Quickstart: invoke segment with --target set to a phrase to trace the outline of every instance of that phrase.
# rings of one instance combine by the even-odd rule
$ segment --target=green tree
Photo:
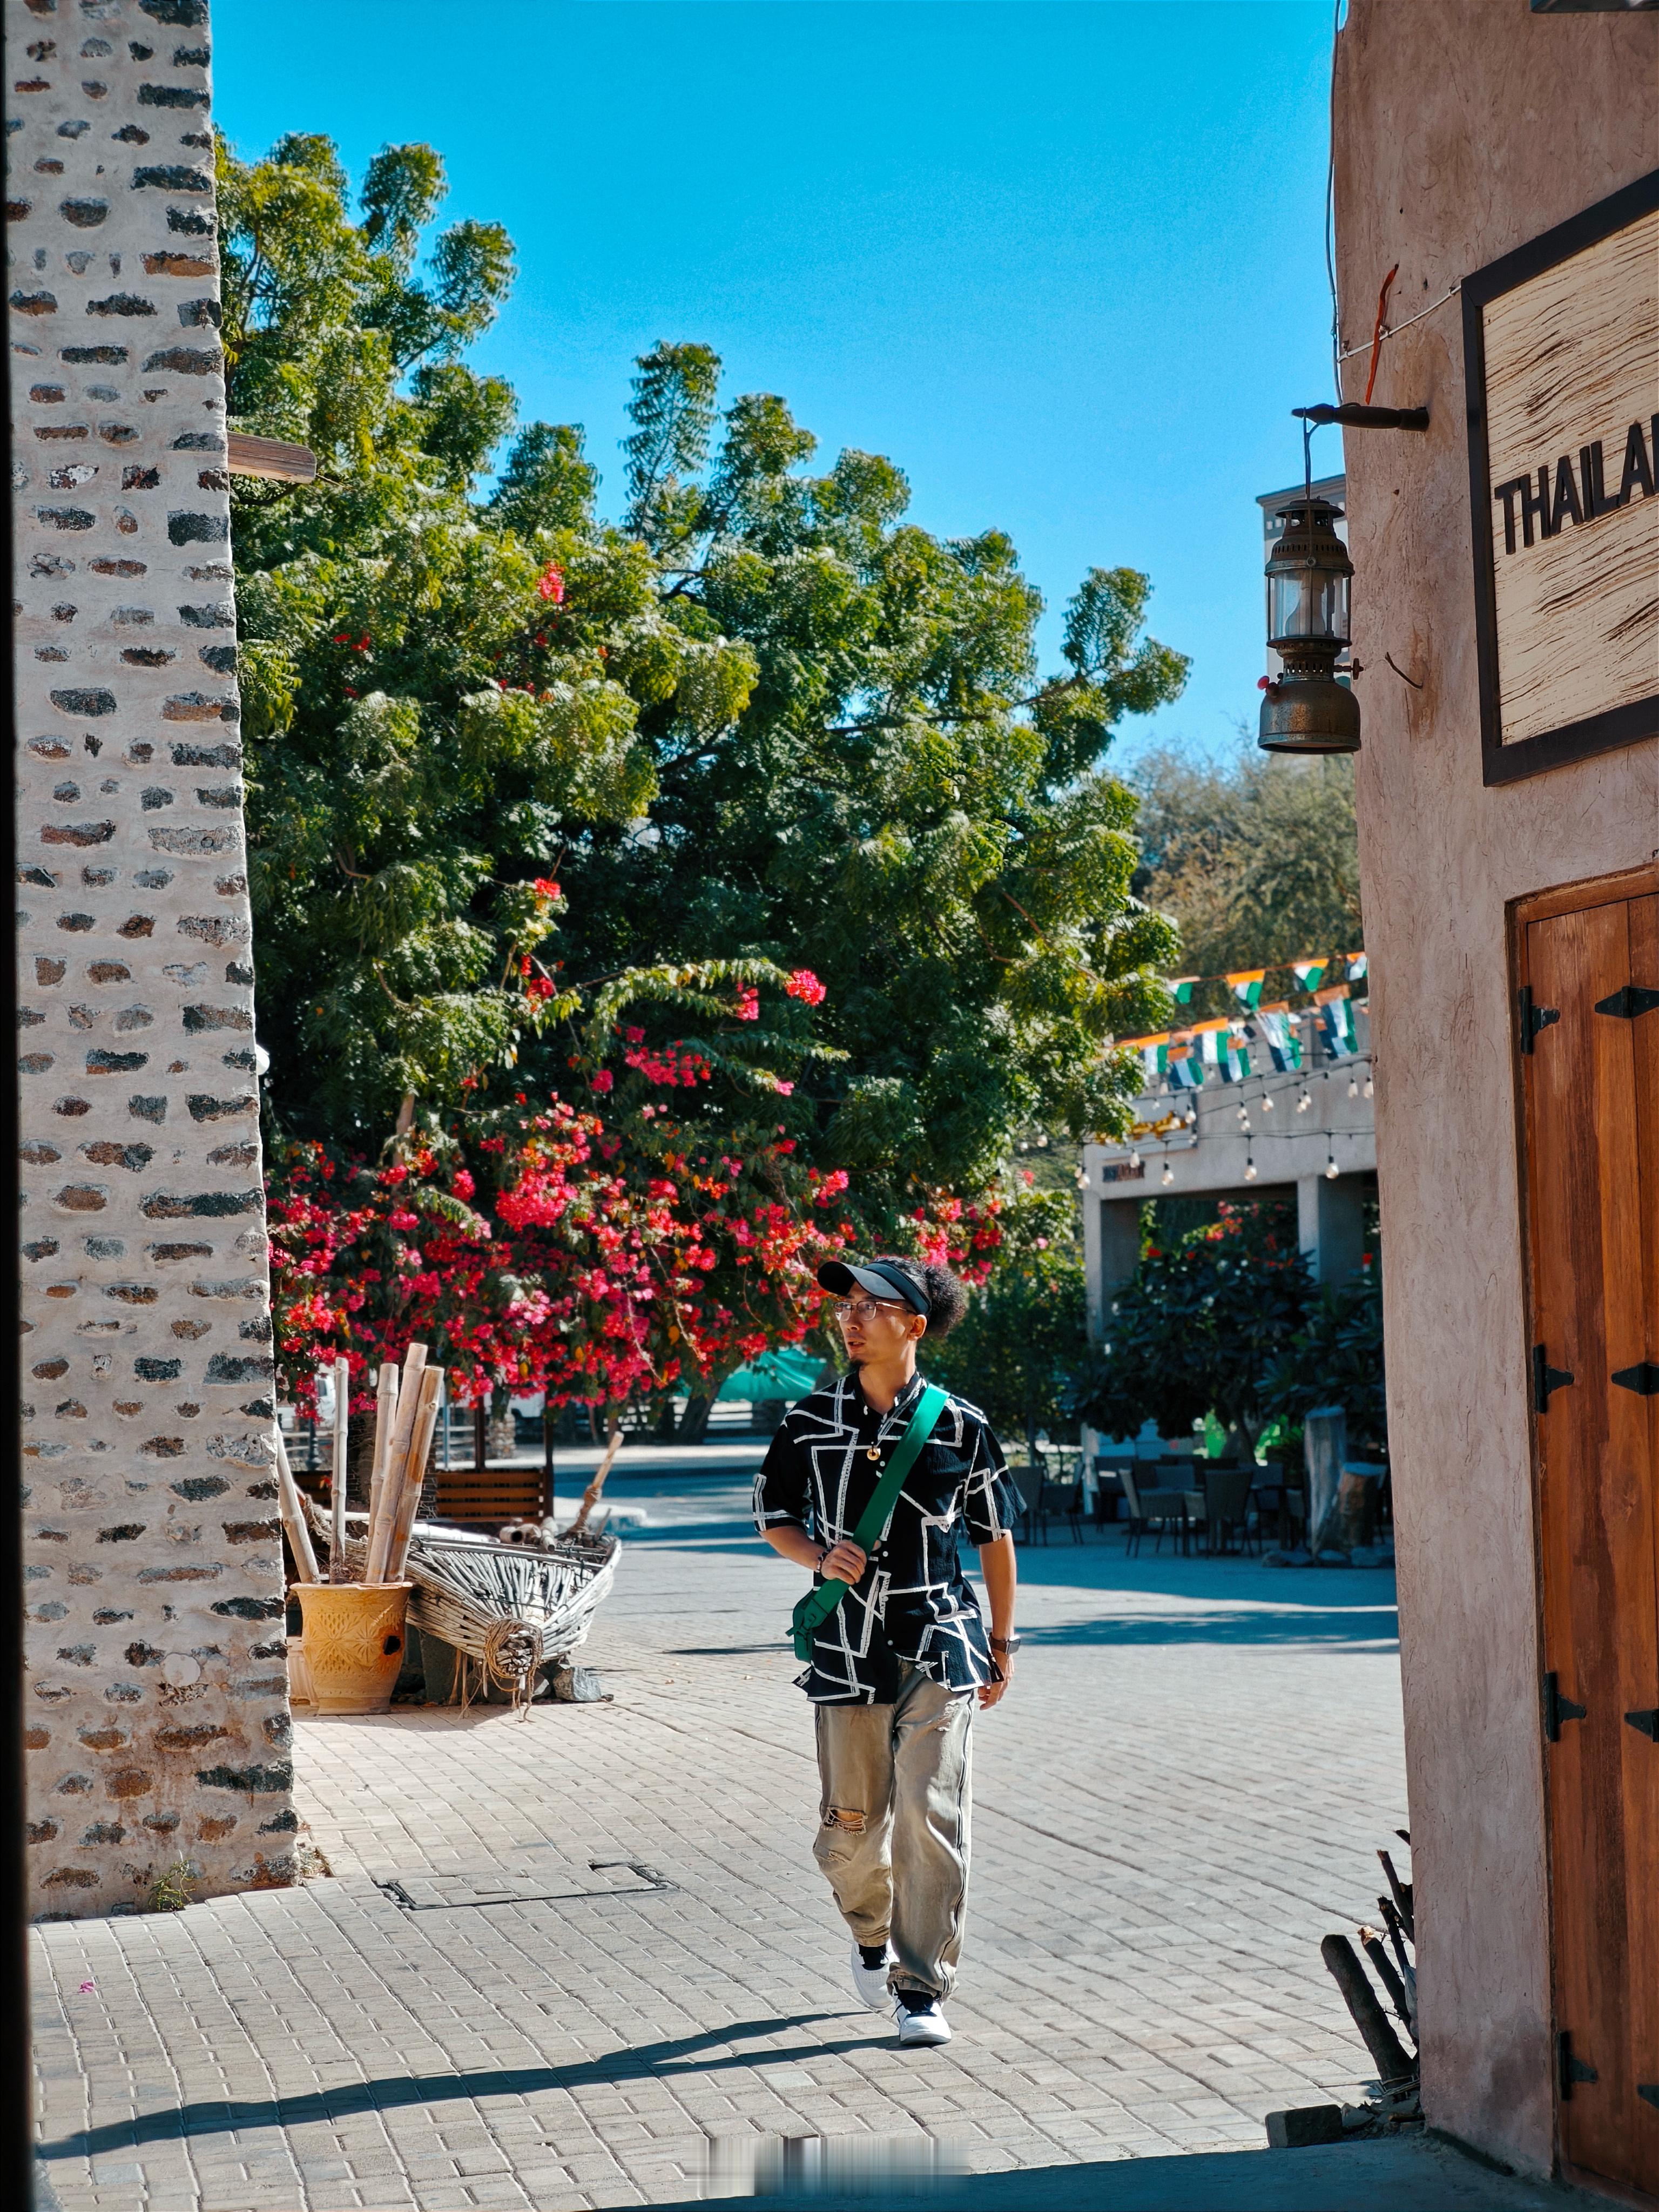
[[[996,1267],[983,1287],[973,1291],[967,1313],[950,1337],[926,1355],[926,1371],[981,1407],[998,1430],[1034,1441],[1039,1431],[1058,1429],[1069,1413],[1077,1373],[1087,1357],[1085,1280],[1075,1200],[1068,1194],[1030,1190],[1016,1198],[999,1216],[1003,1241]]]
[[[1263,1376],[1261,1394],[1264,1410],[1299,1428],[1311,1407],[1335,1403],[1344,1407],[1351,1445],[1384,1440],[1387,1433],[1381,1276],[1372,1269],[1347,1283],[1322,1288],[1307,1307],[1301,1327],[1295,1330]]]
[[[1352,760],[1338,756],[1304,759],[1266,755],[1243,738],[1235,755],[1219,763],[1174,746],[1143,754],[1128,778],[1139,800],[1139,830],[1141,856],[1133,888],[1150,906],[1172,917],[1181,933],[1182,967],[1205,975],[1359,949],[1363,940]],[[1224,985],[1199,986],[1188,1019],[1237,1011]],[[1292,988],[1289,975],[1269,978],[1270,998]]]
[[[1266,1377],[1302,1327],[1315,1291],[1307,1265],[1292,1235],[1284,1235],[1274,1208],[1224,1206],[1218,1219],[1146,1249],[1134,1279],[1117,1292],[1106,1321],[1103,1341],[1081,1375],[1075,1400],[1082,1418],[1107,1436],[1133,1436],[1148,1419],[1165,1435],[1182,1435],[1207,1413],[1239,1435],[1250,1454],[1267,1416],[1279,1407],[1267,1403]]]
[[[896,1218],[908,1193],[988,1184],[1019,1125],[1041,1119],[1082,1133],[1121,1124],[1136,1079],[1109,1040],[1158,1018],[1174,933],[1133,895],[1135,798],[1103,765],[1115,726],[1177,694],[1186,664],[1143,633],[1149,584],[1131,569],[1091,570],[1067,609],[1060,671],[1042,676],[1032,641],[1041,603],[1000,533],[945,542],[904,520],[908,487],[891,462],[850,451],[813,475],[814,441],[773,395],[720,401],[719,360],[703,346],[661,345],[638,364],[623,526],[602,521],[579,428],[533,422],[518,432],[488,497],[483,484],[514,426],[513,392],[461,358],[507,293],[513,248],[499,226],[459,223],[427,242],[445,185],[432,149],[388,148],[370,164],[354,218],[338,158],[325,139],[290,136],[255,164],[220,158],[230,405],[236,427],[305,441],[319,456],[314,485],[237,484],[234,522],[262,1021],[276,1116],[294,1133],[377,1146],[401,1110],[439,1114],[477,1086],[593,1079],[625,1005],[649,1044],[717,1052],[747,1102],[767,1091],[791,1142],[854,1175],[876,1214]],[[799,968],[816,971],[830,994],[817,1009],[768,988],[763,1019],[732,1032],[733,994]],[[719,1120],[732,1097],[711,1084],[702,1109]]]

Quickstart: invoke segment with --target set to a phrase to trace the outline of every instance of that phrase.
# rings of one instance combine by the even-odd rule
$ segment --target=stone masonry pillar
[[[181,1860],[206,1895],[290,1879],[293,1828],[280,1540],[272,1465],[273,1386],[242,802],[205,0],[8,0],[10,313],[18,658],[20,1066],[29,1810],[34,1910],[56,1916],[131,1910]]]

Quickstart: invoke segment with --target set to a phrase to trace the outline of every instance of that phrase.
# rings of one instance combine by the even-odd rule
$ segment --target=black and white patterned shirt
[[[963,1533],[975,1547],[992,1543],[1010,1530],[1021,1505],[990,1425],[977,1408],[952,1395],[908,1475],[895,1506],[885,1540],[876,1547],[864,1575],[817,1635],[812,1663],[797,1682],[816,1703],[890,1703],[897,1698],[899,1661],[908,1660],[952,1690],[966,1691],[992,1679],[992,1665],[978,1607],[957,1556]],[[812,1391],[787,1413],[756,1479],[754,1515],[758,1531],[794,1523],[826,1545],[850,1537],[886,1463],[905,1431],[926,1381],[915,1376],[884,1416],[868,1405],[853,1374]]]

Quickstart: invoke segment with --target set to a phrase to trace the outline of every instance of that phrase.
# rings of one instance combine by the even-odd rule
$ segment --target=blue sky
[[[1237,716],[1254,720],[1263,656],[1259,494],[1300,477],[1296,404],[1330,397],[1329,313],[1322,246],[1331,17],[1328,0],[1098,0],[1098,4],[819,4],[819,0],[482,1],[214,0],[216,119],[245,155],[295,128],[332,135],[355,176],[383,143],[424,138],[445,155],[452,190],[444,214],[504,220],[521,270],[512,301],[473,358],[514,383],[525,416],[584,423],[607,512],[622,507],[624,412],[633,358],[661,337],[711,343],[726,362],[726,393],[780,392],[830,458],[844,445],[888,453],[908,474],[916,521],[948,536],[1003,527],[1048,603],[1043,639],[1053,662],[1063,604],[1088,566],[1131,564],[1152,576],[1152,630],[1193,658],[1184,698],[1120,741],[1126,758],[1155,736],[1226,749]],[[1316,472],[1341,465],[1330,432],[1315,444]]]

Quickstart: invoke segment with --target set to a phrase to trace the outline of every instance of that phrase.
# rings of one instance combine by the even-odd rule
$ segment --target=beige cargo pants
[[[893,1705],[816,1706],[817,1746],[822,1787],[820,1824],[813,1851],[856,1942],[872,1947],[889,1940],[896,1955],[891,1984],[946,1996],[953,1985],[961,1949],[969,1863],[972,1692],[953,1693],[908,1663],[902,1662],[899,1695]]]

